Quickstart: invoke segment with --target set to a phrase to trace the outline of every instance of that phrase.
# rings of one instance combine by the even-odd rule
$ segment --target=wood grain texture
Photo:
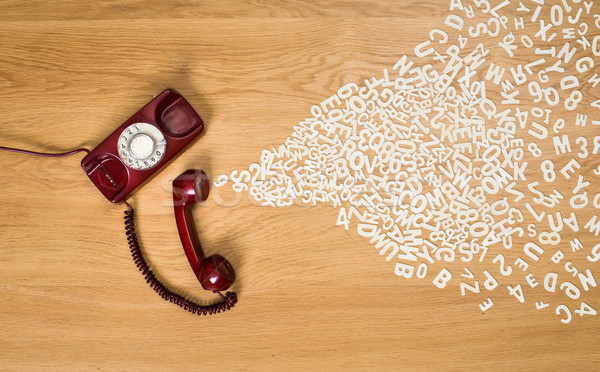
[[[220,189],[194,211],[199,235],[207,254],[221,253],[236,267],[239,302],[232,311],[208,318],[197,318],[161,300],[146,284],[129,256],[123,229],[123,206],[115,206],[104,200],[79,167],[80,155],[57,159],[38,158],[0,152],[0,291],[0,370],[180,370],[184,369],[273,370],[404,370],[506,370],[599,369],[598,318],[580,319],[565,328],[551,311],[541,316],[534,306],[520,307],[508,296],[498,297],[492,312],[481,313],[474,310],[482,297],[461,297],[457,282],[442,292],[425,281],[399,279],[368,241],[335,225],[337,210],[326,206],[265,208]],[[203,137],[133,196],[138,234],[147,260],[160,278],[183,295],[208,304],[216,298],[201,290],[184,256],[172,213],[170,181],[187,168],[203,168],[211,178],[260,160],[261,150],[281,144],[298,121],[310,116],[310,107],[337,91],[341,85],[379,75],[403,54],[414,56],[413,46],[443,22],[448,9],[447,1],[290,1],[150,1],[146,0],[31,2],[5,0],[0,15],[0,145],[43,151],[58,151],[95,146],[157,93],[170,86],[183,94],[208,124]],[[598,156],[580,162],[590,178]],[[550,261],[536,265],[536,278],[553,269]],[[576,180],[570,179],[555,187],[573,188]],[[588,125],[583,135],[593,137],[598,132]],[[597,210],[580,211],[586,222]],[[595,244],[593,237],[581,237],[583,244]],[[546,153],[554,153],[550,141],[544,144]],[[530,159],[529,173],[541,160]],[[540,287],[531,290],[531,294],[544,294]],[[578,235],[565,234],[565,242]],[[585,266],[584,257],[573,262]],[[590,294],[598,300],[598,287]]]

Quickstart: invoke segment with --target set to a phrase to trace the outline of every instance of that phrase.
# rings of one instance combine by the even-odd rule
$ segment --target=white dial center
[[[145,159],[151,155],[154,151],[155,143],[153,139],[148,135],[143,133],[139,133],[134,136],[131,140],[129,146],[129,150],[132,155],[137,159]]]

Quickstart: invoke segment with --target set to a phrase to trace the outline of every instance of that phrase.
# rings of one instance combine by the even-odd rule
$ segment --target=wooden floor
[[[0,152],[0,370],[305,370],[599,370],[600,364],[599,317],[573,314],[571,324],[561,324],[564,313],[554,313],[558,304],[568,303],[571,312],[579,307],[560,290],[552,297],[541,289],[545,272],[557,271],[564,278],[564,261],[555,266],[550,258],[557,248],[572,255],[569,241],[579,236],[586,251],[569,260],[581,269],[590,268],[600,280],[598,267],[584,258],[600,239],[582,226],[595,214],[600,214],[590,199],[600,191],[600,177],[593,173],[600,155],[589,155],[581,171],[589,182],[589,205],[581,213],[579,234],[565,228],[560,247],[548,247],[538,266],[536,295],[521,305],[506,287],[525,280],[505,281],[492,294],[460,295],[461,263],[457,263],[453,284],[442,290],[433,285],[434,271],[424,279],[404,279],[394,274],[394,261],[387,262],[352,226],[348,231],[335,224],[339,210],[326,205],[279,208],[261,207],[244,195],[240,201],[224,187],[193,212],[205,253],[226,255],[236,269],[239,302],[229,313],[199,319],[162,300],[149,288],[132,262],[123,229],[124,205],[113,205],[103,198],[79,167],[81,155],[52,159]],[[311,108],[350,82],[361,82],[391,68],[404,53],[419,64],[433,57],[417,58],[413,47],[429,38],[431,30],[443,27],[450,7],[448,1],[183,1],[111,0],[88,2],[69,0],[55,2],[4,0],[0,14],[0,145],[50,152],[95,146],[161,90],[172,87],[185,96],[207,123],[204,136],[129,199],[136,210],[136,226],[145,255],[159,278],[182,295],[207,304],[216,297],[200,288],[183,253],[171,207],[171,180],[188,168],[203,168],[211,179],[260,161],[261,151],[283,143],[295,124],[311,116]],[[586,94],[588,127],[567,126],[575,156],[578,131],[585,130],[591,152],[600,127],[590,124],[600,116],[588,103],[600,97],[600,86],[589,88]],[[596,286],[581,295],[589,305],[600,308],[600,292]],[[584,17],[589,27],[589,41],[600,32],[594,23],[597,4]],[[524,152],[538,171],[527,174],[530,182],[541,176],[539,160]],[[499,266],[490,260],[487,265],[469,264],[474,273]],[[494,307],[484,312],[477,305],[493,296]],[[549,309],[537,310],[534,299],[551,302]],[[552,132],[541,147],[553,154]],[[574,179],[546,188],[573,188]],[[557,50],[565,43],[561,33],[555,38]],[[488,82],[488,89],[499,94],[501,87]],[[569,199],[555,210],[568,212]],[[539,1],[526,2],[533,11]]]

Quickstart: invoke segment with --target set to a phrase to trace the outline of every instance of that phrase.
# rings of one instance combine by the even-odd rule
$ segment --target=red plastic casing
[[[204,201],[208,196],[210,187],[208,178],[204,172],[200,170],[188,170],[173,180],[173,197],[175,218],[178,230],[184,251],[193,270],[197,278],[201,270],[201,262],[205,257],[198,239],[192,213],[191,205]]]
[[[204,201],[208,196],[210,187],[207,175],[201,170],[190,169],[173,180],[173,192],[174,212],[179,235],[186,255],[194,273],[204,288],[215,292],[228,289],[234,282],[236,278],[234,269],[225,258],[217,254],[205,257],[198,239],[192,216],[191,205]]]
[[[204,130],[204,123],[200,117],[183,97],[171,90],[165,90],[126,121],[93,150],[83,158],[81,164],[83,169],[93,183],[107,199],[114,203],[120,202],[146,181],[180,152]],[[119,157],[117,146],[120,134],[129,126],[136,123],[147,123],[155,126],[161,131],[167,142],[165,153],[161,161],[155,166],[149,169],[139,170],[127,167]]]

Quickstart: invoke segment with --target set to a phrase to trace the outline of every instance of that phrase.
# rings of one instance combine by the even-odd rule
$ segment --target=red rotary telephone
[[[123,202],[129,208],[125,212],[125,222],[126,234],[133,259],[149,284],[163,299],[176,304],[189,312],[200,315],[214,314],[231,309],[238,300],[234,292],[219,293],[231,287],[235,280],[235,274],[232,266],[225,258],[219,255],[204,257],[195,229],[190,208],[192,204],[206,200],[209,192],[208,176],[202,170],[188,170],[173,181],[173,195],[175,219],[185,253],[196,276],[204,289],[217,293],[223,300],[219,303],[208,305],[200,305],[190,301],[170,291],[157,279],[143,258],[136,235],[134,225],[134,210],[125,199],[201,134],[204,128],[204,123],[188,102],[180,95],[170,90],[165,90],[120,126],[92,151],[84,148],[57,154],[43,153],[0,146],[0,150],[50,157],[71,155],[80,152],[88,152],[80,164],[92,182],[108,200],[114,203]]]

